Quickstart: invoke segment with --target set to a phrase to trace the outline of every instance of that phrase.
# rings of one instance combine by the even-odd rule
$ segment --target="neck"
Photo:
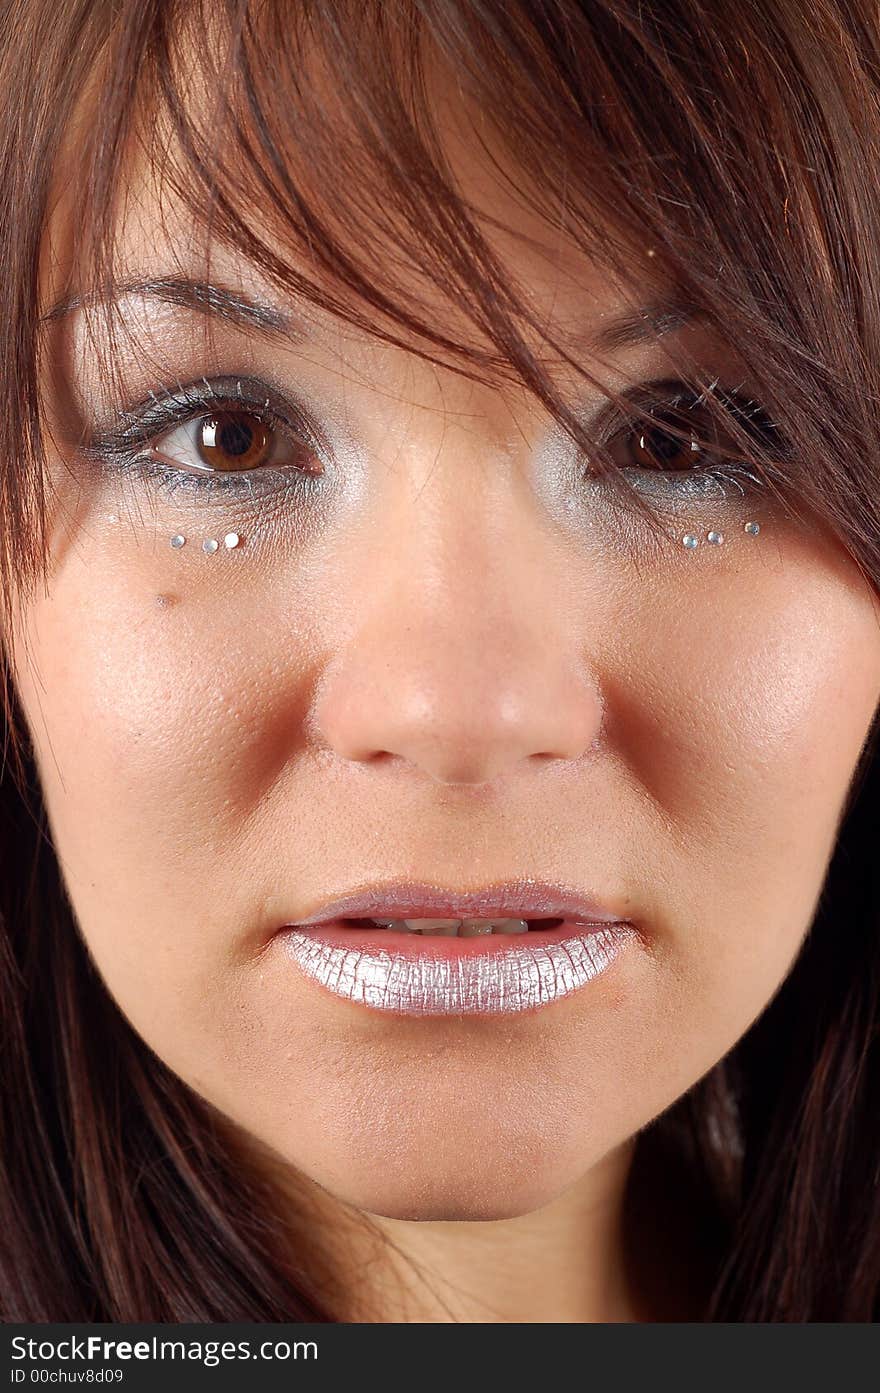
[[[712,1268],[684,1173],[656,1160],[635,1167],[636,1139],[631,1138],[596,1164],[572,1187],[540,1209],[518,1217],[485,1221],[415,1221],[368,1214],[341,1201],[265,1151],[259,1158],[282,1195],[291,1246],[300,1259],[306,1255],[316,1295],[335,1320],[346,1323],[605,1323],[700,1320]]]
[[[321,1274],[321,1294],[336,1320],[347,1323],[446,1322],[483,1323],[620,1323],[654,1319],[626,1249],[625,1228],[628,1183],[634,1147],[632,1138],[600,1161],[574,1186],[537,1211],[513,1218],[478,1222],[416,1221],[364,1214],[289,1171],[283,1184],[294,1221],[291,1234],[300,1252],[308,1250]]]
[[[637,1319],[623,1259],[621,1219],[629,1155],[629,1146],[609,1155],[574,1187],[539,1210],[515,1218],[477,1222],[421,1222],[373,1218],[388,1248],[384,1269],[376,1268],[371,1290],[358,1292],[346,1319],[421,1322],[547,1323],[552,1322],[623,1322]]]

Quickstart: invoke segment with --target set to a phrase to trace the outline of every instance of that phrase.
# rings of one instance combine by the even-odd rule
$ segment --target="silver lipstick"
[[[547,932],[536,931],[514,938],[410,940],[399,947],[390,946],[388,931],[360,935],[350,944],[321,936],[321,930],[291,929],[282,938],[296,965],[310,978],[340,998],[379,1010],[424,1016],[454,1014],[501,1014],[528,1011],[564,998],[593,980],[608,968],[637,933],[631,925],[621,922],[593,926],[577,925]]]

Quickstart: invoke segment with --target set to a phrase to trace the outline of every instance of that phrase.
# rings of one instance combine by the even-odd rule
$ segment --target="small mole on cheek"
[[[169,609],[179,603],[179,596],[172,594],[168,594],[160,593],[155,596],[155,604],[158,609]]]

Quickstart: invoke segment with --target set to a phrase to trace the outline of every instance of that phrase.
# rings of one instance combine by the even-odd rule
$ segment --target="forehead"
[[[149,344],[172,348],[176,334],[205,334],[206,347],[215,328],[283,348],[323,344],[337,349],[370,346],[375,340],[307,296],[293,295],[273,281],[240,247],[220,240],[204,241],[187,205],[157,187],[150,170],[140,170],[127,187],[125,213],[115,228],[115,275],[107,302],[63,274],[61,258],[56,259],[55,287],[48,287],[46,310],[48,325],[75,355],[103,336],[104,311],[117,313],[123,337],[119,346],[149,351]],[[546,255],[546,243],[518,238],[515,223],[501,233],[509,242],[503,259],[535,317],[538,332],[545,330],[581,358],[614,359],[622,353],[629,361],[652,352],[659,339],[684,327],[700,333],[698,313],[674,292],[658,295],[629,284],[621,287],[583,258],[567,266],[564,252],[554,261]],[[487,342],[457,304],[424,277],[420,267],[412,264],[400,277],[402,292],[408,275],[450,338],[483,347]],[[309,270],[295,249],[277,244],[273,249],[284,262]],[[332,292],[332,282],[318,273],[314,279]]]
[[[210,310],[209,285],[280,313],[295,308],[286,332],[293,339],[295,322],[311,336],[341,332],[348,307],[369,319],[390,282],[396,307],[416,308],[416,319],[440,327],[450,339],[493,352],[484,330],[487,306],[462,290],[460,270],[435,251],[437,209],[424,199],[421,227],[408,227],[373,179],[373,205],[360,223],[339,224],[323,188],[322,169],[311,169],[305,194],[340,234],[340,246],[356,265],[364,283],[353,291],[351,275],[338,278],[335,267],[283,215],[244,186],[236,209],[259,240],[258,256],[220,222],[209,231],[168,117],[159,111],[151,140],[130,142],[113,219],[113,280],[125,318],[163,333],[186,312]],[[675,326],[686,310],[674,292],[615,275],[583,250],[551,211],[547,188],[538,188],[521,171],[487,115],[436,53],[426,56],[426,101],[450,184],[483,241],[481,249],[469,249],[465,235],[460,252],[471,260],[464,277],[475,274],[483,251],[492,264],[479,268],[488,300],[512,289],[525,307],[531,330],[539,339],[546,329],[581,350],[587,333],[593,348],[625,346]],[[91,293],[89,269],[82,264],[75,199],[80,174],[75,160],[60,160],[44,244],[41,302],[45,312]],[[315,52],[308,71],[316,99],[345,129],[344,97]],[[318,289],[315,297],[292,295],[279,266]],[[293,180],[302,177],[303,152],[287,147]],[[192,115],[197,122],[207,118],[195,84]],[[144,281],[163,282],[168,293],[142,295]],[[622,309],[630,324],[610,326]],[[84,96],[79,120],[87,122],[89,105]],[[253,312],[250,327],[259,330],[259,313]],[[371,274],[382,294],[371,296]]]

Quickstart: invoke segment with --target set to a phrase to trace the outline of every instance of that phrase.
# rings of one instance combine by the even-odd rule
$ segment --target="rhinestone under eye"
[[[230,532],[224,536],[224,546],[230,550],[238,547],[241,543],[241,536],[236,532]],[[207,555],[214,555],[219,548],[220,544],[216,539],[210,538],[203,541],[202,546],[203,552]],[[178,533],[170,538],[170,546],[174,549],[181,549],[185,544],[187,539],[184,535]]]

